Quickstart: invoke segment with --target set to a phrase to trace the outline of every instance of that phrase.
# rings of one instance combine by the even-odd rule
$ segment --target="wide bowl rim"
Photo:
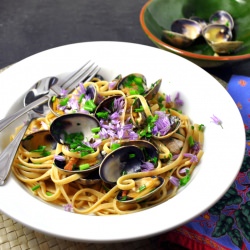
[[[236,61],[250,59],[250,54],[240,55],[217,56],[213,56],[200,54],[194,53],[184,50],[178,48],[166,43],[155,36],[148,28],[145,22],[144,15],[145,17],[145,12],[150,4],[155,0],[148,0],[143,6],[140,12],[139,18],[142,29],[151,41],[157,44],[171,52],[172,52],[181,56],[187,57],[189,58],[202,60],[207,61],[215,61],[219,62],[228,61]]]

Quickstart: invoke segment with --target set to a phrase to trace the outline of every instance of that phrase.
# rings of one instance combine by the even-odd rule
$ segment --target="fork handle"
[[[25,107],[19,110],[15,113],[0,120],[0,132],[17,119],[23,115],[37,106],[46,102],[50,98],[47,96],[42,96],[42,97],[36,100]]]
[[[4,185],[6,179],[10,171],[11,166],[18,148],[27,128],[28,127],[30,123],[28,121],[19,132],[12,142],[8,144],[8,145],[3,151],[0,156],[0,186]]]

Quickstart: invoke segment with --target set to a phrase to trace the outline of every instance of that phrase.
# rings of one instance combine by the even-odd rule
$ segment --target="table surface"
[[[63,45],[81,42],[92,41],[119,41],[137,43],[155,47],[142,31],[139,21],[139,14],[142,7],[148,0],[128,0],[124,1],[114,0],[93,0],[89,1],[77,0],[45,0],[41,1],[27,0],[17,1],[1,0],[0,5],[0,68],[3,68],[36,53],[52,48]],[[51,238],[41,237],[41,235],[29,230],[8,218],[2,215],[0,219],[0,230],[3,234],[3,230],[7,233],[22,229],[22,236],[27,245],[27,240],[35,238],[38,243],[50,244]],[[218,68],[205,69],[210,73],[218,77],[227,82],[230,78],[232,74],[240,74],[250,76],[250,72],[248,69],[250,65],[250,60],[236,65]],[[141,247],[145,249],[155,248],[155,237],[147,241],[141,241],[130,243],[125,246],[133,249]],[[10,248],[10,242],[14,240],[6,236],[2,238],[0,233],[0,249]],[[89,247],[95,249],[93,245],[84,244],[78,247],[82,249]],[[51,244],[54,246],[59,246],[59,240]],[[94,246],[99,249],[107,249],[103,246]],[[115,249],[119,249],[119,244],[116,244]],[[12,226],[12,230],[8,230],[8,226]],[[33,237],[29,236],[33,232]],[[17,236],[13,238],[16,240]]]
[[[119,41],[137,43],[155,47],[155,46],[146,36],[141,29],[139,21],[139,14],[142,7],[148,0],[128,0],[124,1],[114,0],[93,0],[89,1],[75,0],[71,1],[67,0],[45,0],[41,1],[23,0],[21,4],[17,1],[1,0],[0,15],[0,69],[34,54],[48,49],[67,44],[90,41]],[[206,70],[227,82],[232,74],[250,75],[250,71],[248,69],[250,65],[250,60],[231,66],[208,69]]]

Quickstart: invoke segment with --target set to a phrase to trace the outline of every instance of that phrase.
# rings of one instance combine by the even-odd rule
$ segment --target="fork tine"
[[[90,60],[88,61],[79,69],[74,73],[71,75],[64,81],[60,84],[58,84],[58,86],[64,89],[67,89],[72,83],[73,82],[74,82],[82,75],[94,65],[94,63],[91,63],[89,66]]]
[[[75,87],[77,87],[78,86],[80,82],[86,82],[90,80],[99,72],[100,68],[97,64],[94,68],[88,68],[88,70],[83,73],[77,78],[79,79],[77,79],[68,86],[68,88],[66,88],[67,92],[69,93],[75,89]],[[92,63],[91,67],[93,65]]]

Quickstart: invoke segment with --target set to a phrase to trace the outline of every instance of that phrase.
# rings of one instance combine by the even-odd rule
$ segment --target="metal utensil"
[[[98,66],[93,63],[90,64],[90,60],[81,68],[68,80],[64,82],[59,82],[52,86],[50,88],[49,92],[37,100],[31,103],[25,107],[21,109],[15,113],[1,120],[0,121],[0,131],[1,131],[21,116],[26,113],[30,110],[47,101],[48,101],[51,96],[55,95],[60,96],[60,93],[62,88],[66,90],[67,90],[69,94],[80,82],[90,80],[100,69]]]
[[[43,105],[40,104],[35,110],[39,112],[35,112],[34,109],[28,111],[29,120],[27,121],[23,127],[19,132],[12,142],[8,144],[8,145],[1,154],[0,157],[0,186],[4,184],[7,177],[11,168],[12,164],[14,158],[20,143],[29,125],[32,120],[41,116],[46,109],[47,103],[43,102]],[[33,100],[35,100],[40,96],[47,92],[47,94],[55,82],[55,79],[51,78],[52,79],[45,78],[38,82],[37,89],[35,90],[36,85],[28,91],[24,99],[24,105],[26,105],[26,103],[31,102],[28,106],[32,104],[32,100],[31,96],[33,96]],[[84,81],[87,81],[93,77],[99,70],[99,68],[96,68],[90,72],[87,72],[90,74],[86,80]],[[71,84],[67,89],[68,91],[73,90]],[[85,76],[86,72],[85,70],[82,75]],[[33,95],[30,93],[33,92]],[[79,75],[78,80],[80,77]],[[76,75],[72,76],[73,77]],[[39,100],[42,98],[38,99]]]

